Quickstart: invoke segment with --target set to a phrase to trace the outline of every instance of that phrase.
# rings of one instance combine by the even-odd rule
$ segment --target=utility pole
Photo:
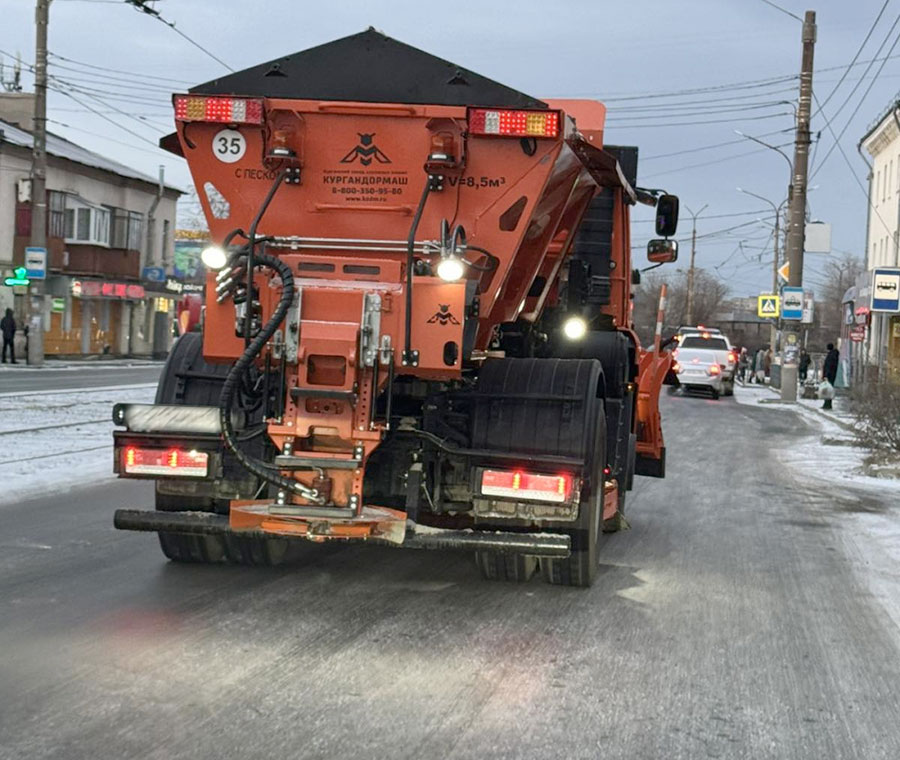
[[[686,322],[689,326],[693,324],[694,305],[695,261],[696,247],[696,225],[697,217],[707,208],[708,204],[705,204],[696,214],[691,211],[689,207],[685,206],[691,214],[693,223],[692,228],[692,236],[690,266],[688,272],[687,295],[686,318]]]
[[[33,121],[33,142],[31,180],[31,247],[47,248],[47,216],[46,183],[47,164],[46,145],[47,69],[47,48],[50,0],[36,0],[35,24],[36,28],[35,69],[35,105]],[[44,306],[43,286],[41,280],[32,280],[27,308],[29,324],[27,364],[41,366],[44,360],[43,320]]]
[[[816,11],[806,11],[802,29],[802,58],[793,168],[792,191],[786,249],[786,257],[789,264],[789,286],[801,288],[803,280],[803,257],[805,242],[805,231],[811,110],[814,51],[816,39]],[[784,343],[782,353],[782,365],[781,400],[796,402],[799,353],[799,324],[786,320],[784,331]]]

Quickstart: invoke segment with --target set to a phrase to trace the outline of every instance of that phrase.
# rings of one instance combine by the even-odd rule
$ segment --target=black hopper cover
[[[193,93],[321,100],[523,108],[547,108],[545,103],[452,63],[390,38],[371,28],[366,31],[268,62],[199,85],[189,90]]]

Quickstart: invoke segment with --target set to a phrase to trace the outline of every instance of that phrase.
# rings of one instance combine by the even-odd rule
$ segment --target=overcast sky
[[[737,192],[739,186],[779,204],[785,196],[790,170],[781,155],[736,136],[735,130],[761,137],[792,154],[793,107],[784,101],[797,101],[801,22],[759,0],[547,0],[414,1],[200,0],[159,0],[155,7],[179,29],[236,70],[375,26],[386,34],[536,96],[592,97],[608,102],[607,143],[640,146],[639,185],[666,188],[682,197],[682,255],[676,267],[688,264],[691,210],[707,206],[699,218],[697,264],[720,274],[738,296],[755,294],[771,286],[770,205]],[[153,175],[164,163],[168,182],[187,188],[191,182],[184,163],[152,146],[172,128],[169,93],[223,74],[224,68],[165,25],[117,0],[52,0],[49,38],[55,84],[81,102],[54,91],[49,99],[50,130]],[[885,0],[821,0],[812,7],[793,0],[778,0],[781,7],[800,17],[810,7],[818,12],[815,92],[826,108],[813,119],[813,132],[823,131],[813,156],[810,204],[812,217],[833,223],[833,256],[864,252],[866,220],[866,168],[855,147],[868,126],[893,100],[900,85],[900,1],[889,2],[861,55],[831,99],[826,101],[872,26]],[[32,63],[34,52],[34,0],[0,0],[0,49]],[[805,285],[819,286],[826,255],[807,254]],[[643,245],[652,230],[647,209],[637,209],[633,241]],[[827,118],[841,141],[849,167],[826,127]],[[891,51],[894,57],[868,65],[884,42],[879,58]],[[33,77],[26,73],[24,83],[30,90]]]

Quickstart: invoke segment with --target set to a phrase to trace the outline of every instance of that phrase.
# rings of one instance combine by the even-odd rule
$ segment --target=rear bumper
[[[723,391],[725,380],[721,375],[711,376],[704,372],[694,375],[683,373],[679,375],[679,381],[680,385],[686,388],[703,388],[712,389],[721,392]]]
[[[448,530],[422,527],[405,530],[403,540],[399,543],[372,536],[365,538],[366,542],[411,549],[474,551],[495,551],[503,553],[563,558],[571,554],[571,540],[568,535],[549,533],[525,533],[467,530]],[[120,509],[115,512],[114,525],[117,529],[155,532],[159,531],[192,535],[211,535],[262,538],[280,538],[292,540],[323,540],[321,536],[313,537],[307,534],[275,533],[260,529],[233,529],[227,516],[204,512],[166,512],[147,510]]]

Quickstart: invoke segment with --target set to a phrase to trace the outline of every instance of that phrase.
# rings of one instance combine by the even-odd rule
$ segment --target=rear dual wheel
[[[187,333],[179,338],[169,355],[160,378],[155,403],[177,405],[218,406],[219,398],[229,366],[207,364],[202,355],[202,336],[198,333]],[[187,563],[227,563],[269,566],[284,562],[290,543],[283,539],[264,539],[234,536],[194,535],[159,531],[159,542],[164,555],[172,561]],[[159,511],[174,512],[195,511],[228,514],[229,501],[206,496],[185,496],[162,493],[157,483],[155,508]]]
[[[559,585],[590,586],[597,573],[603,501],[604,468],[606,463],[606,423],[604,403],[601,393],[603,375],[598,361],[580,359],[505,359],[486,362],[479,377],[477,389],[485,400],[477,406],[473,418],[472,446],[477,448],[579,458],[590,463],[589,487],[583,489],[577,521],[573,523],[557,523],[540,528],[542,532],[570,535],[572,550],[570,556],[563,559],[538,558],[528,555],[509,555],[496,552],[476,552],[476,562],[484,579],[520,582],[528,581],[539,565],[545,581]],[[493,524],[493,529],[503,529],[502,525]]]

